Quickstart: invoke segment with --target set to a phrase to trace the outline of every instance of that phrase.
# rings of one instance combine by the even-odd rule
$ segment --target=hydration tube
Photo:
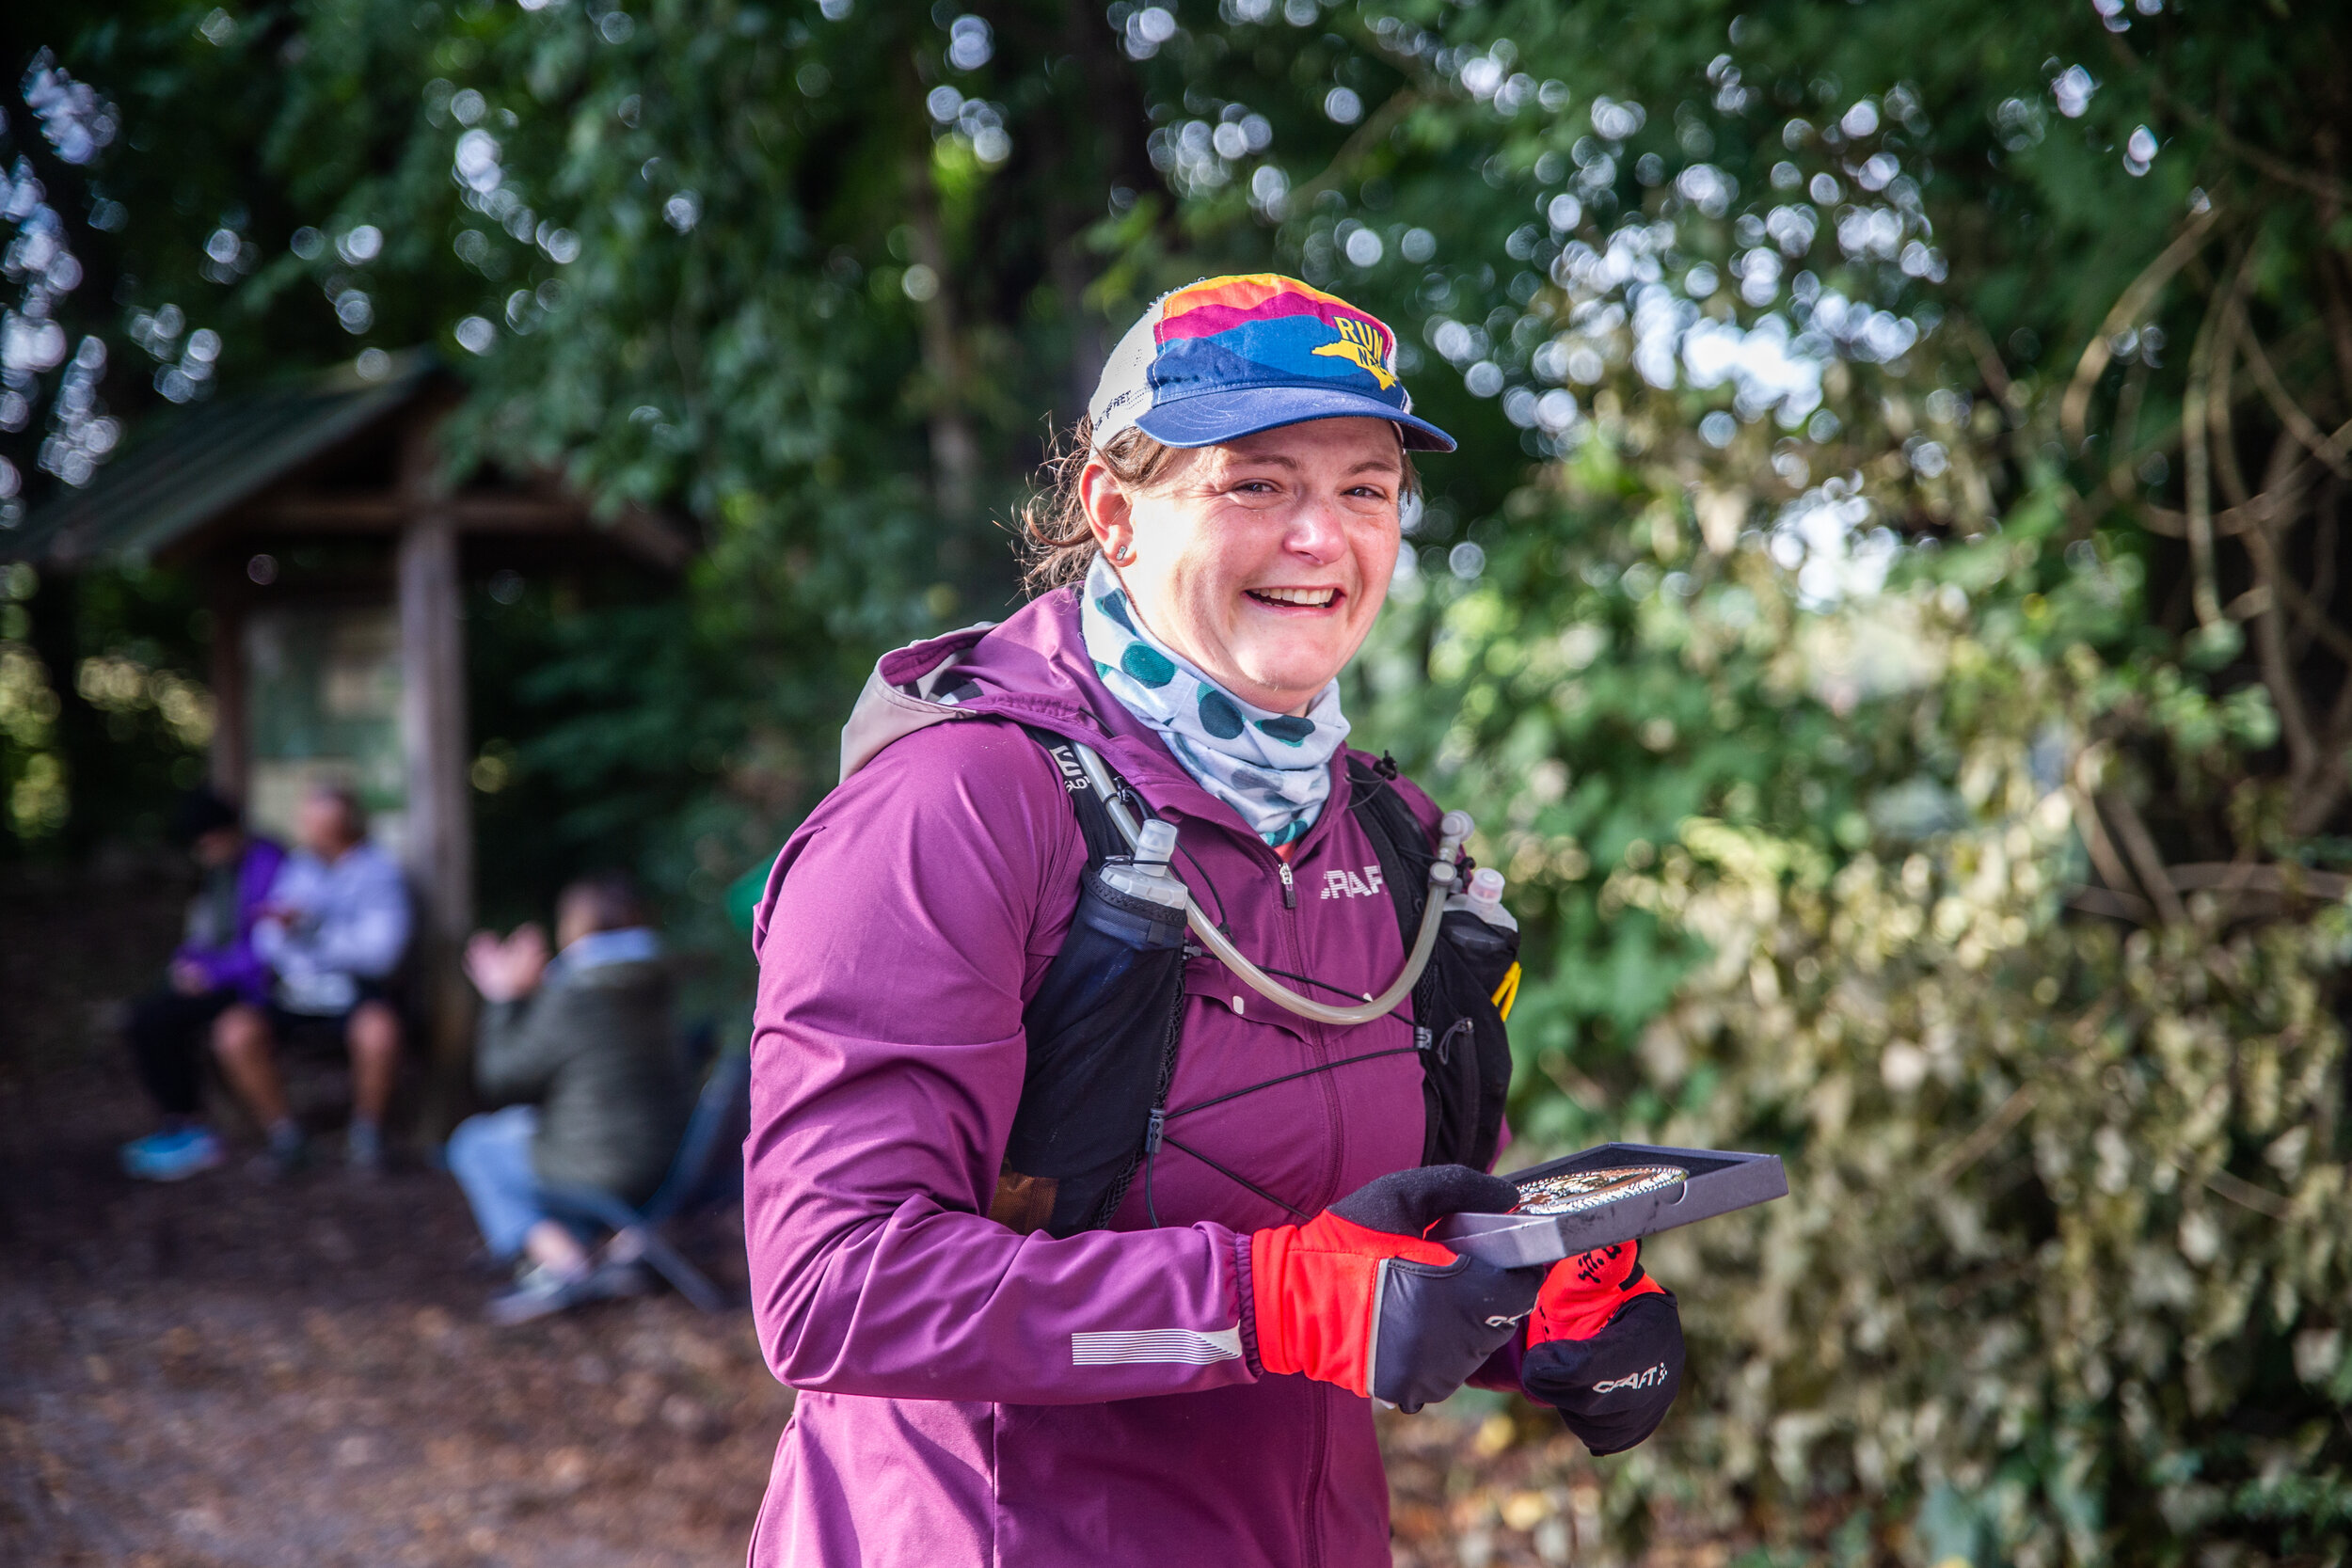
[[[1423,913],[1416,939],[1397,977],[1384,991],[1361,1004],[1337,1007],[1302,996],[1264,974],[1242,954],[1187,894],[1185,907],[1188,927],[1205,947],[1251,990],[1289,1012],[1312,1021],[1338,1026],[1355,1026],[1387,1015],[1408,994],[1427,966],[1439,935],[1447,895],[1458,879],[1454,862],[1473,825],[1468,813],[1448,812],[1441,820],[1439,847],[1429,868]],[[1132,847],[1138,840],[1142,830],[1126,807],[1101,757],[1089,747],[1074,740],[1071,743],[1091,785],[1105,803],[1111,820]]]

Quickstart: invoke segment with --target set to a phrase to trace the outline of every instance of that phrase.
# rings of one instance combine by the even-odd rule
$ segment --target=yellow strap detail
[[[1521,975],[1521,965],[1515,961],[1493,994],[1492,1003],[1497,1006],[1502,1021],[1507,1022],[1518,993]]]

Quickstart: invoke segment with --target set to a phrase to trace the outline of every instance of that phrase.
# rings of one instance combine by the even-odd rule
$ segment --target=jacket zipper
[[[1339,1094],[1329,1072],[1316,1073],[1324,1107],[1329,1151],[1323,1190],[1315,1208],[1324,1208],[1342,1195],[1330,1190],[1344,1161],[1344,1132],[1341,1124]],[[1287,940],[1284,960],[1303,973],[1306,969],[1304,936],[1299,927],[1295,879],[1288,861],[1267,847],[1263,851],[1272,860],[1283,891],[1283,908],[1290,917],[1279,925]],[[1327,1056],[1333,1045],[1333,1030],[1327,1025],[1307,1022],[1305,1041],[1312,1057]]]
[[[1314,1208],[1324,1208],[1341,1195],[1330,1189],[1344,1162],[1345,1135],[1340,1115],[1340,1097],[1330,1072],[1317,1073],[1329,1140],[1329,1155],[1321,1196]],[[1295,879],[1289,862],[1277,856],[1276,869],[1283,889],[1283,906],[1289,916],[1281,925],[1288,939],[1285,959],[1300,973],[1308,973],[1304,937],[1297,913]],[[1336,1032],[1331,1025],[1309,1022],[1305,1040],[1313,1058],[1327,1058],[1334,1048]]]
[[[1312,1411],[1305,1545],[1306,1568],[1323,1568],[1326,1514],[1328,1507],[1330,1389],[1311,1388]],[[1345,1161],[1345,1132],[1339,1115],[1339,1098],[1331,1072],[1317,1073],[1329,1140],[1329,1162],[1324,1180],[1327,1189]],[[1286,924],[1291,960],[1306,973],[1305,942],[1296,915],[1295,882],[1287,859],[1277,861],[1285,910],[1292,912]],[[1311,1050],[1314,1056],[1327,1059],[1336,1045],[1329,1026],[1311,1025],[1313,1040]],[[1321,1208],[1339,1195],[1326,1191]]]

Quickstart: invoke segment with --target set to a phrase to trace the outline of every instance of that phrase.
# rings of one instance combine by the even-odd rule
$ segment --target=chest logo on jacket
[[[1324,886],[1318,896],[1323,899],[1373,896],[1383,891],[1382,872],[1377,865],[1368,865],[1362,868],[1362,876],[1352,870],[1335,869],[1325,872]]]

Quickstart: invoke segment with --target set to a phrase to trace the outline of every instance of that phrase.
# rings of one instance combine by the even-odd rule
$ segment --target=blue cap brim
[[[1406,450],[1452,453],[1456,448],[1456,441],[1441,429],[1373,396],[1339,389],[1285,386],[1205,392],[1152,407],[1137,419],[1136,426],[1166,446],[1195,448],[1220,444],[1271,429],[1322,419],[1361,417],[1387,420],[1399,426]]]

